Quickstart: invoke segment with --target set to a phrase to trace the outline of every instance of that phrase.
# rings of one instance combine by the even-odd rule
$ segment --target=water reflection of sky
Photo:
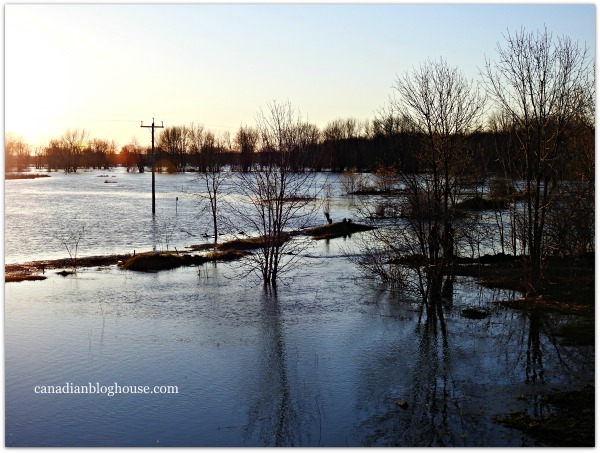
[[[456,282],[453,301],[445,306],[443,319],[419,319],[419,307],[391,293],[357,283],[355,269],[342,254],[351,243],[340,239],[316,244],[297,271],[299,275],[282,283],[277,295],[265,295],[261,286],[239,278],[234,264],[188,268],[154,274],[88,269],[71,279],[51,275],[48,280],[5,285],[6,442],[13,445],[146,446],[258,446],[273,445],[320,446],[403,445],[512,446],[533,445],[533,441],[492,422],[493,417],[527,405],[516,396],[593,382],[593,350],[562,347],[550,333],[564,319],[557,316],[538,319],[490,304],[507,297],[506,293],[482,289],[467,279]],[[114,382],[131,385],[178,385],[180,395],[89,395],[34,395],[34,385],[99,382],[107,385]],[[466,306],[491,309],[492,316],[484,320],[467,320],[459,315]],[[408,410],[400,409],[394,404],[399,398],[409,402]]]
[[[201,191],[201,184],[193,174],[156,174],[156,219],[152,221],[151,210],[151,174],[128,173],[122,168],[109,170],[82,172],[74,174],[52,173],[51,177],[25,180],[9,180],[5,182],[5,263],[12,263],[43,259],[65,258],[69,254],[58,239],[59,233],[79,225],[85,225],[85,233],[79,246],[78,256],[89,256],[116,253],[131,253],[136,250],[166,249],[165,237],[167,230],[174,230],[169,242],[170,251],[177,247],[180,251],[186,246],[207,242],[206,234],[213,234],[210,214],[201,212],[200,200],[193,194]],[[334,198],[332,202],[331,214],[336,221],[352,215],[351,200],[340,198],[340,188],[336,176],[318,174],[319,183],[331,182]],[[224,193],[235,191],[227,181],[224,185]],[[318,225],[325,222],[324,216],[319,212]]]

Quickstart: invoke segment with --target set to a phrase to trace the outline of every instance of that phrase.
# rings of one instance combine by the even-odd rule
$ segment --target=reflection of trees
[[[524,367],[524,383],[546,383],[546,367],[562,369],[566,372],[578,363],[585,363],[586,359],[579,356],[579,350],[566,348],[560,345],[559,340],[555,334],[562,323],[566,322],[566,318],[549,315],[540,311],[535,310],[522,314],[523,324],[519,345],[518,368]],[[546,365],[547,361],[551,365]]]
[[[536,382],[539,378],[540,382],[544,382],[543,373],[543,354],[541,344],[542,320],[542,316],[540,312],[533,312],[528,316],[529,320],[529,326],[527,338],[526,359],[525,373],[526,375],[526,382]]]
[[[358,413],[362,412],[356,438],[358,443],[369,446],[459,446],[530,445],[533,441],[520,433],[512,434],[493,422],[493,417],[517,409],[528,409],[531,416],[546,415],[538,393],[550,385],[558,387],[581,386],[593,380],[594,348],[572,348],[563,346],[555,335],[563,324],[569,325],[572,320],[561,314],[498,309],[486,320],[476,321],[459,318],[456,312],[443,304],[424,304],[422,313],[415,318],[416,329],[406,333],[402,340],[395,340],[377,354],[368,358],[365,375],[360,377],[361,392],[358,396]],[[507,297],[507,293],[496,291],[490,295],[480,294],[481,304]],[[473,303],[472,291],[465,296],[458,288],[453,304],[460,306],[466,301]],[[394,403],[401,399],[408,402],[408,408],[402,409]],[[535,395],[525,400],[516,398],[522,394]]]
[[[451,432],[448,417],[448,400],[453,384],[449,375],[451,360],[444,314],[440,304],[436,304],[435,310],[428,310],[424,324],[418,325],[417,330],[421,330],[422,335],[419,342],[419,348],[413,381],[412,397],[410,408],[412,422],[417,421],[421,427],[421,432],[415,434],[414,444],[431,446],[436,445],[446,446],[445,433]]]
[[[303,442],[303,436],[308,432],[310,421],[309,417],[304,415],[315,411],[307,411],[308,398],[301,399],[295,396],[293,391],[299,391],[294,383],[290,383],[286,350],[285,335],[282,325],[281,314],[277,296],[275,292],[265,291],[263,300],[262,321],[262,346],[258,350],[262,352],[260,359],[261,363],[257,368],[261,373],[257,380],[257,388],[248,392],[252,397],[245,434],[246,440],[256,438],[251,444],[261,444],[265,446],[301,446]]]
[[[368,419],[361,427],[366,435],[361,442],[368,446],[376,445],[395,446],[458,446],[466,444],[460,434],[469,430],[465,426],[468,420],[460,415],[461,409],[456,395],[457,391],[452,374],[452,357],[445,317],[440,303],[425,309],[426,316],[417,323],[416,332],[418,336],[418,349],[415,362],[412,367],[411,377],[406,380],[412,384],[410,388],[403,391],[409,406],[406,410],[398,409],[391,400],[386,411]]]

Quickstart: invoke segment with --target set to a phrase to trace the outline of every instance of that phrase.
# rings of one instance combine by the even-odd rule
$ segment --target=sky
[[[588,46],[592,56],[596,56],[595,4],[345,4],[8,4],[4,6],[4,110],[5,132],[20,137],[33,146],[45,146],[50,139],[60,137],[68,129],[86,129],[93,138],[115,140],[120,147],[136,139],[143,145],[150,145],[150,129],[139,126],[152,124],[152,119],[166,126],[198,124],[218,134],[228,130],[233,135],[241,125],[254,125],[257,113],[271,101],[287,101],[309,121],[321,128],[337,118],[373,119],[377,110],[388,103],[396,78],[427,60],[445,58],[449,65],[459,67],[465,76],[476,81],[487,57],[493,60],[506,32],[543,30],[544,26],[555,36],[566,36]]]

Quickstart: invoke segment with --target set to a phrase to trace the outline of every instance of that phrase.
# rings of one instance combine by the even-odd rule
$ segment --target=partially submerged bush
[[[233,261],[244,256],[248,253],[246,252],[231,249],[229,250],[211,252],[206,255],[197,255],[170,253],[158,253],[156,252],[144,253],[132,256],[120,265],[121,269],[140,271],[155,271],[173,269],[184,266],[198,265],[214,261]]]
[[[466,308],[468,309],[463,309],[461,312],[461,316],[471,319],[484,319],[490,316],[489,312],[485,310],[481,310],[470,308]]]
[[[266,239],[262,237],[254,237],[256,238],[236,239],[217,245],[216,249],[220,251],[235,250],[242,251],[249,250],[253,250],[262,248],[266,246]],[[289,235],[286,235],[282,237],[277,245],[281,246],[289,239]]]
[[[181,255],[170,253],[159,253],[151,252],[134,255],[121,264],[121,269],[141,271],[152,271],[172,269],[186,265],[186,260],[183,255]]]
[[[219,251],[215,251],[208,254],[205,257],[207,261],[233,261],[242,258],[248,254],[248,252],[244,252],[239,250],[229,249],[230,250]]]
[[[316,227],[305,230],[305,233],[311,236],[315,239],[329,239],[348,236],[357,232],[373,230],[375,227],[354,223],[345,219],[344,221]]]
[[[508,206],[508,200],[505,198],[499,197],[488,199],[480,196],[476,196],[471,198],[466,199],[458,203],[457,206],[459,209],[470,210],[485,210],[506,209]]]

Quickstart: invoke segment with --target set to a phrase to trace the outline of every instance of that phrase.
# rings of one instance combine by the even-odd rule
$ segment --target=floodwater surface
[[[354,238],[314,241],[276,292],[267,293],[259,283],[242,277],[237,263],[221,263],[154,273],[123,271],[113,267],[83,269],[65,278],[47,271],[48,280],[5,284],[5,433],[7,446],[528,446],[541,445],[518,431],[498,426],[493,418],[533,404],[517,397],[545,390],[578,388],[594,381],[594,348],[562,346],[553,334],[568,318],[561,315],[531,315],[503,308],[493,302],[510,298],[515,294],[481,288],[471,278],[456,279],[452,299],[446,301],[443,316],[429,320],[416,301],[363,281],[347,255],[357,252]],[[7,180],[7,263],[65,255],[38,236],[43,227],[30,224],[39,217],[49,226],[53,215],[76,209],[87,222],[105,215],[109,234],[88,240],[82,249],[95,255],[130,248],[128,233],[140,249],[151,248],[153,240],[144,220],[134,218],[151,204],[142,190],[124,190],[105,197],[78,181],[94,181],[95,174],[61,175],[36,187],[31,179],[23,188],[29,198],[20,200]],[[97,386],[106,390],[111,386],[176,387],[177,393],[117,394],[39,393],[43,386]],[[183,233],[176,242],[180,248],[201,236],[191,203],[187,206],[177,189],[189,177],[171,174],[173,182],[164,200],[173,201],[179,195],[178,224],[195,236],[188,242]],[[490,309],[491,316],[480,321],[461,317],[463,308]],[[141,175],[117,174],[124,188]],[[346,202],[339,198],[334,204],[345,217]],[[21,221],[23,236],[17,238],[14,229]],[[36,246],[20,245],[26,239],[36,240]],[[159,213],[172,206],[160,201]],[[400,399],[409,403],[405,410],[396,404]]]

